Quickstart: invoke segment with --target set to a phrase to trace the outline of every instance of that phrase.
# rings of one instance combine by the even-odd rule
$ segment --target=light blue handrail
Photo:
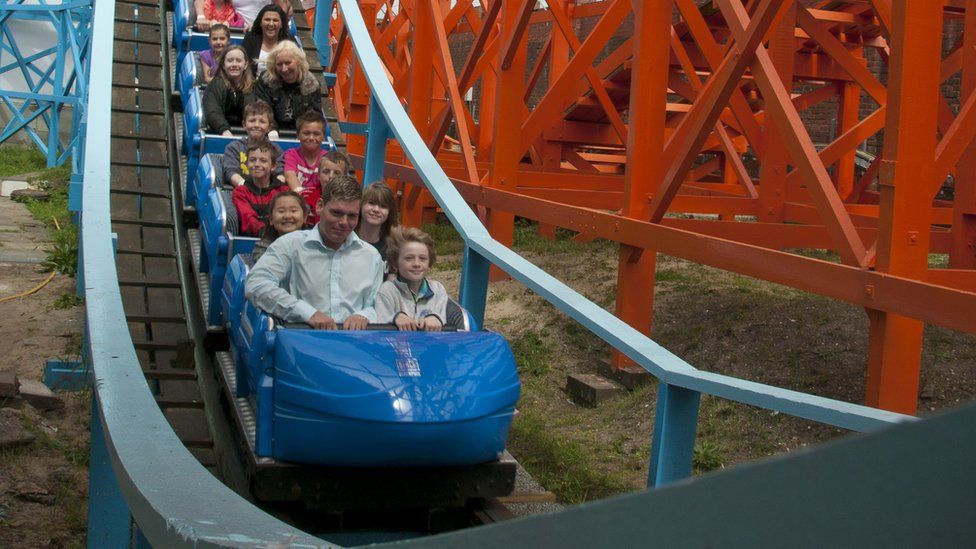
[[[461,292],[463,305],[476,313],[483,311],[488,262],[496,265],[630,358],[660,380],[665,398],[659,398],[656,417],[655,444],[658,448],[652,450],[652,478],[655,459],[667,461],[669,457],[657,453],[675,439],[689,459],[685,473],[690,472],[690,452],[697,420],[697,399],[700,392],[856,431],[867,431],[914,418],[899,414],[771,386],[696,369],[649,338],[492,238],[452,184],[416,130],[400,102],[375,49],[356,0],[338,0],[349,37],[372,92],[371,107],[378,107],[390,131],[394,135],[424,183],[466,243]],[[382,159],[366,157],[367,169],[373,169]],[[648,480],[652,485],[674,479],[668,475]],[[371,108],[370,117],[378,115],[375,108]]]
[[[218,481],[187,450],[175,434],[151,394],[136,355],[125,318],[116,273],[110,215],[111,103],[115,1],[98,0],[95,6],[90,96],[86,138],[81,226],[83,284],[86,300],[86,335],[94,379],[91,497],[98,505],[90,514],[89,547],[128,546],[128,538],[142,536],[155,546],[233,547],[252,546],[318,547],[325,543],[262,512]],[[133,520],[139,530],[129,531]]]

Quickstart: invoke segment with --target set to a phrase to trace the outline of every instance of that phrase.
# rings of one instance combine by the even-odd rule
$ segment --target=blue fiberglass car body
[[[503,452],[520,387],[513,355],[503,336],[491,332],[413,333],[390,331],[349,332],[279,329],[274,340],[274,459],[345,466],[426,466],[467,465],[497,460]]]
[[[427,333],[378,330],[351,332],[275,327],[266,314],[246,302],[240,307],[234,302],[242,297],[248,266],[243,256],[236,256],[230,264],[220,295],[221,306],[230,334],[236,373],[236,396],[253,399],[256,421],[255,453],[259,456],[300,463],[356,467],[470,465],[497,460],[504,448],[520,389],[513,353],[503,336],[488,331]]]

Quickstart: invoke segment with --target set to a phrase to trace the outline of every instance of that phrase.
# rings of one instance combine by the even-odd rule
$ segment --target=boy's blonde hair
[[[390,235],[387,239],[387,260],[392,271],[396,272],[396,267],[399,257],[400,250],[403,245],[409,242],[416,242],[426,245],[429,256],[429,267],[434,265],[436,257],[435,245],[431,236],[425,232],[417,228],[411,227],[398,227],[391,228]]]

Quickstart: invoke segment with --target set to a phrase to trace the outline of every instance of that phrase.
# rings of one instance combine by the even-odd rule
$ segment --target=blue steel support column
[[[693,452],[696,434],[700,399],[700,392],[669,384],[662,381],[658,386],[655,420],[648,477],[648,487],[659,487],[672,482],[689,477],[691,473]]]
[[[461,305],[469,312],[476,321],[478,326],[483,327],[489,277],[490,262],[483,256],[474,251],[470,246],[465,245],[459,295]]]
[[[89,548],[114,547],[128,547],[130,538],[131,516],[113,470],[105,440],[96,392],[92,391],[89,482],[88,523],[87,542]]]
[[[319,61],[324,71],[328,72],[331,61],[331,49],[330,36],[331,16],[333,9],[333,0],[316,0],[313,37],[316,47]]]
[[[0,75],[16,74],[15,81],[24,80],[17,90],[0,88],[0,103],[9,110],[10,118],[0,130],[0,143],[19,133],[24,133],[46,157],[48,168],[62,164],[71,154],[78,155],[77,145],[81,135],[78,122],[82,120],[87,109],[87,100],[92,0],[64,0],[58,3],[0,2],[0,49],[3,53],[4,62],[0,64]],[[31,53],[23,51],[26,47],[37,48],[35,44],[19,44],[18,40],[32,41],[37,39],[36,32],[26,32],[20,23],[49,24],[53,45],[46,45]],[[60,138],[60,117],[65,106],[73,108],[70,140],[63,144]],[[31,124],[40,121],[49,133],[45,140]]]
[[[364,187],[383,179],[387,140],[390,136],[390,129],[387,121],[375,99],[371,98],[367,135],[367,142],[365,156],[365,164],[363,178]]]

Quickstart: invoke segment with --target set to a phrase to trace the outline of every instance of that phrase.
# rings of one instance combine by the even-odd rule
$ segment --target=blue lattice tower
[[[0,77],[20,79],[19,89],[6,89],[14,85],[0,86],[0,99],[12,116],[0,134],[0,144],[23,130],[46,156],[48,167],[60,165],[70,156],[73,160],[73,173],[80,173],[78,164],[83,155],[81,150],[87,98],[92,4],[92,0],[3,0],[0,4]],[[71,133],[66,143],[60,137],[62,111],[66,105],[72,108]],[[31,124],[38,119],[47,127],[47,138],[43,139]],[[49,43],[36,44],[38,37],[50,35]]]

